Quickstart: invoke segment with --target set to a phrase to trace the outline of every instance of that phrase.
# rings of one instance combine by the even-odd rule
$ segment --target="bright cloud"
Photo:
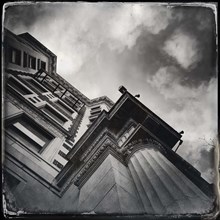
[[[197,40],[196,40],[194,36],[184,33],[180,30],[176,30],[170,38],[165,43],[163,49],[167,54],[176,59],[179,64],[184,68],[186,69],[190,67],[195,66],[200,59],[200,53]]]
[[[213,159],[211,159],[211,154],[206,160],[211,160],[205,169],[203,165],[206,162],[201,162],[203,159],[203,152],[210,151],[210,146],[205,142],[204,138],[209,141],[215,139],[217,134],[217,80],[214,78],[210,80],[208,84],[201,84],[200,86],[191,88],[181,84],[181,79],[175,72],[171,72],[175,69],[168,67],[161,67],[155,75],[147,79],[147,82],[156,89],[159,93],[163,95],[165,99],[179,105],[181,108],[174,108],[175,105],[172,105],[172,108],[168,114],[163,112],[163,104],[161,104],[161,110],[159,110],[159,114],[166,121],[178,130],[184,130],[183,141],[184,141],[181,147],[178,151],[178,153],[204,173],[205,178],[210,181],[212,180],[213,174],[210,170],[213,165]]]
[[[87,3],[65,3],[67,4],[58,3],[51,5],[51,3],[42,3],[45,12],[44,16],[38,16],[33,26],[28,26],[28,32],[34,36],[44,44],[53,49],[53,51],[58,57],[58,72],[64,74],[77,74],[80,69],[95,53],[99,52],[100,46],[103,44],[108,45],[109,48],[113,50],[123,51],[126,47],[130,48],[134,46],[138,37],[140,36],[143,30],[147,30],[152,33],[155,34],[166,28],[171,17],[171,12],[165,8],[153,6],[147,4],[102,3],[93,4]],[[21,24],[21,28],[15,27],[15,33],[20,31],[25,28]]]

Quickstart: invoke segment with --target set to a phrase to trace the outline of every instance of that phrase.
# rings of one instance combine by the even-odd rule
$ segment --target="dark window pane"
[[[58,154],[64,158],[66,159],[66,155],[63,151],[59,151]]]
[[[7,83],[15,89],[20,93],[23,95],[28,95],[33,93],[25,87],[18,81],[15,79],[11,77],[9,78]]]
[[[29,68],[36,69],[36,58],[29,55],[28,66]]]
[[[42,86],[40,85],[42,84],[40,84],[33,79],[28,79],[28,83],[30,83],[33,88],[36,89],[41,93],[49,92]]]
[[[39,58],[37,61],[37,69],[38,71],[41,67],[40,66],[41,63]]]
[[[54,138],[54,136],[52,135],[39,125],[33,120],[27,116],[26,115],[22,115],[22,116],[14,120],[7,125],[6,126],[6,130],[8,134],[9,134],[20,143],[26,147],[35,151],[39,152],[42,148],[47,146]]]
[[[46,62],[42,61],[41,62],[41,69],[46,70]]]
[[[17,49],[11,47],[10,50],[10,52],[9,61],[14,64],[21,65],[21,51]]]
[[[63,147],[67,149],[67,150],[71,150],[71,147],[70,147],[66,144],[64,142]]]
[[[63,167],[63,165],[59,162],[56,160],[54,160],[53,163],[54,164],[60,169],[64,168]]]
[[[42,109],[42,111],[46,113],[52,118],[62,125],[68,120],[64,117],[58,112],[52,108],[48,105],[45,105]]]
[[[27,67],[27,53],[25,51],[23,54],[23,67]]]

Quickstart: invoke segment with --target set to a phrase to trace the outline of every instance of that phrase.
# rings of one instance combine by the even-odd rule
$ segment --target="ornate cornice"
[[[81,157],[80,160],[84,164],[82,168],[81,168],[74,178],[74,183],[76,186],[80,186],[85,182],[85,178],[87,180],[98,167],[100,163],[100,159],[104,153],[107,149],[110,150],[115,153],[122,163],[126,165],[131,156],[138,150],[142,148],[145,148],[150,145],[150,147],[156,146],[157,147],[161,147],[163,146],[156,141],[148,138],[143,140],[142,139],[136,140],[132,142],[120,149],[115,140],[113,140],[110,136],[112,135],[105,129],[96,140]]]
[[[97,104],[97,103],[101,102],[105,102],[105,104],[106,104],[111,108],[114,104],[114,102],[106,96],[100,96],[102,97],[95,98],[90,100],[88,104],[89,105]]]
[[[101,143],[102,145],[102,141],[104,141],[107,137],[110,142],[111,139],[112,143],[114,143],[116,146],[116,138],[113,134],[108,131],[108,129],[104,129],[101,133],[90,146],[83,154],[80,158],[80,161],[86,161],[86,157],[90,154],[91,151],[95,149],[95,147],[100,145]]]
[[[95,166],[95,164],[95,163],[99,162],[101,155],[108,149],[114,150],[117,154],[118,152],[120,157],[120,152],[116,145],[109,139],[105,139],[107,140],[102,145],[96,152],[87,162],[79,172],[74,179],[74,183],[76,186],[83,185],[80,183],[82,183],[84,179],[88,179],[92,174],[91,170],[92,166],[94,166],[97,168],[99,166]],[[95,171],[94,168],[93,171]]]
[[[121,150],[123,155],[126,162],[127,163],[133,154],[137,151],[143,148],[149,147],[156,147],[158,149],[163,149],[164,151],[164,147],[158,142],[154,140],[149,138],[144,138],[146,139],[141,139],[135,140],[124,146]]]
[[[78,141],[73,149],[67,154],[67,158],[71,160],[74,156],[79,150],[80,149],[85,148],[83,147],[87,148],[87,145],[86,147],[85,142],[92,134],[97,128],[100,123],[105,119],[106,119],[107,115],[105,110],[103,110],[99,116],[95,121],[87,130]],[[90,142],[89,145],[91,144]]]

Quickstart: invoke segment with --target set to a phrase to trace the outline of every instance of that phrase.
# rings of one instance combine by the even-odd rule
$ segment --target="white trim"
[[[42,147],[43,147],[46,142],[43,141],[37,136],[29,130],[23,126],[23,125],[18,122],[14,123],[13,126],[14,126],[27,136],[33,140],[35,142]]]

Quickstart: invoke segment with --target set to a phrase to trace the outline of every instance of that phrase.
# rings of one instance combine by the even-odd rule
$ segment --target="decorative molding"
[[[148,144],[159,147],[162,147],[158,142],[148,138],[143,140],[142,139],[136,140],[132,142],[127,145],[122,149],[120,149],[118,145],[114,143],[114,141],[110,139],[112,138],[106,137],[109,135],[108,131],[104,130],[99,137],[82,156],[80,160],[84,162],[84,165],[77,174],[74,179],[74,185],[79,186],[84,179],[88,179],[91,175],[91,171],[92,167],[99,167],[94,165],[99,161],[100,157],[104,152],[107,148],[113,150],[120,159],[121,157],[121,161],[125,163],[126,164],[129,159],[133,154],[133,153],[142,148],[146,148],[146,144]],[[88,158],[95,146],[101,142],[101,145],[99,145],[92,156],[86,161],[86,157]],[[101,141],[105,138],[104,142]]]
[[[70,139],[74,141],[74,138],[78,132],[79,128],[81,125],[83,118],[84,115],[86,110],[85,106],[83,107],[82,107],[78,113],[77,117],[74,120],[73,118],[73,123],[70,128],[69,131],[71,134],[71,135]]]
[[[112,149],[118,153],[120,154],[120,152],[118,152],[117,145],[114,144],[110,139],[106,139],[106,141],[104,143],[96,152],[88,161],[79,172],[75,178],[74,179],[74,184],[77,186],[79,186],[83,179],[87,179],[92,175],[88,175],[92,173],[90,171],[92,166],[97,162],[101,155],[107,148]]]
[[[75,147],[68,153],[67,158],[71,160],[72,158],[77,152],[81,147],[82,149],[83,143],[85,146],[85,142],[94,131],[95,130],[96,130],[98,126],[107,116],[107,114],[105,110],[104,109],[96,120],[87,130],[77,142],[75,145]]]
[[[135,140],[128,144],[123,147],[121,151],[123,155],[126,162],[127,163],[130,158],[134,153],[142,148],[145,148],[150,145],[152,146],[150,147],[155,146],[156,148],[163,149],[164,151],[164,147],[158,142],[154,140],[149,138],[144,138],[146,139],[141,139]]]
[[[90,146],[84,153],[80,158],[80,161],[84,161],[87,159],[85,159],[94,148],[95,150],[95,146],[99,145],[97,144],[100,143],[103,138],[104,140],[104,137],[111,138],[111,141],[115,143],[114,144],[118,143],[114,140],[116,140],[116,138],[113,134],[108,131],[108,129],[104,129],[101,133]]]

